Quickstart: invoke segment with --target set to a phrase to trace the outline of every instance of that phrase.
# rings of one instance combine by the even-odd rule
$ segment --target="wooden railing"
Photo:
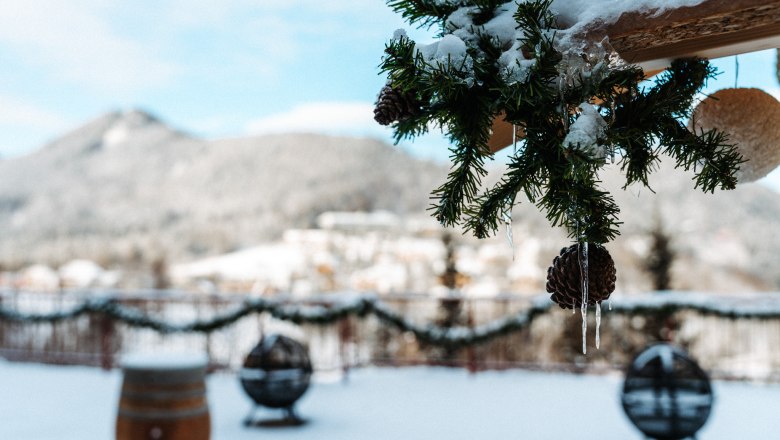
[[[215,331],[162,333],[152,329],[132,326],[104,315],[86,314],[54,322],[24,322],[0,319],[0,357],[15,361],[88,365],[112,368],[118,365],[123,354],[141,351],[194,351],[208,353],[212,368],[235,370],[264,333],[282,332],[307,343],[317,371],[339,373],[362,365],[443,365],[463,367],[472,370],[518,368],[588,372],[622,370],[634,355],[651,342],[669,339],[687,350],[715,377],[780,381],[780,313],[764,313],[780,308],[780,294],[742,295],[739,299],[678,293],[656,293],[638,297],[616,298],[613,312],[604,304],[600,350],[593,348],[594,322],[590,322],[588,355],[581,354],[581,315],[548,307],[526,326],[468,347],[458,348],[422,343],[413,332],[400,330],[372,315],[361,317],[350,315],[326,325],[304,323],[299,325],[275,318],[266,313],[247,315]],[[432,297],[421,295],[382,296],[380,302],[422,329],[428,323],[468,330],[528,311],[535,304],[530,298],[507,295],[491,298]],[[164,292],[113,292],[111,300],[145,314],[175,324],[221,316],[246,303],[246,295],[205,295]],[[10,291],[0,294],[0,307],[35,314],[69,310],[96,296],[95,292],[45,293]],[[315,305],[327,308],[340,303],[340,295],[323,295],[316,298],[298,299],[286,298],[290,307]]]

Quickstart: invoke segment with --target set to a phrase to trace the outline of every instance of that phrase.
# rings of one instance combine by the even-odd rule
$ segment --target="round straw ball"
[[[695,131],[716,129],[727,134],[731,143],[735,144],[739,152],[747,162],[742,163],[736,175],[740,183],[752,182],[765,176],[780,164],[780,102],[768,93],[756,88],[731,88],[720,90],[703,100],[695,109],[691,121],[695,121]]]

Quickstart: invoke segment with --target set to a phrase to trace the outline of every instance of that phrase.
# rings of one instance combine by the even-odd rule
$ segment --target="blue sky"
[[[106,111],[136,107],[147,109],[175,126],[208,137],[240,136],[248,133],[301,128],[308,125],[310,130],[386,136],[388,131],[371,122],[371,105],[384,80],[376,73],[384,45],[395,29],[404,26],[402,20],[380,1],[244,0],[200,1],[196,0],[128,1],[73,0],[63,1],[28,0],[0,2],[0,116],[0,154],[6,156],[18,154],[40,145],[66,130]]]
[[[406,28],[414,39],[425,42],[431,39],[430,33],[412,29],[381,0],[156,0],[115,1],[99,0],[8,0],[0,3],[0,155],[7,157],[22,154],[106,111],[142,107],[177,127],[204,137],[233,137],[276,131],[308,130],[339,134],[367,135],[390,139],[390,132],[372,121],[373,100],[384,82],[377,69],[385,43],[396,28]],[[777,94],[773,51],[740,55],[739,87],[759,87]],[[438,133],[404,146],[424,157],[447,158],[446,144]],[[734,86],[734,57],[714,61],[723,73],[707,90]]]

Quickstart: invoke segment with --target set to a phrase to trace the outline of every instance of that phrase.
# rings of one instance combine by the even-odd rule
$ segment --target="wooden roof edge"
[[[673,59],[696,56],[711,59],[780,47],[780,0],[706,0],[698,5],[682,7],[657,14],[653,11],[624,13],[614,24],[607,25],[595,23],[588,31],[590,38],[599,39],[607,36],[612,47],[628,62],[639,65],[646,72],[656,73],[667,68]],[[494,119],[492,136],[488,144],[490,151],[496,152],[512,144],[512,126],[499,116]]]
[[[656,15],[652,12],[623,14],[617,22],[602,28],[596,27],[591,32],[606,35],[614,49],[628,62],[638,64],[648,71],[666,67],[672,59],[693,56],[716,58],[771,48],[780,47],[780,0],[706,0],[698,5],[678,8]]]

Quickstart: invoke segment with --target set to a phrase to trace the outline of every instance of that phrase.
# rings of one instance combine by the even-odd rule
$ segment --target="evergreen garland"
[[[498,337],[529,328],[535,319],[553,311],[552,303],[542,296],[535,298],[529,308],[505,316],[483,324],[470,327],[460,325],[451,327],[413,321],[372,295],[363,295],[349,299],[337,298],[326,301],[327,306],[259,298],[245,301],[241,306],[206,319],[199,319],[188,322],[171,322],[163,318],[156,317],[141,309],[123,304],[115,298],[89,300],[68,310],[62,310],[46,313],[24,313],[0,303],[0,322],[4,321],[25,324],[55,323],[77,319],[88,315],[104,317],[131,327],[149,329],[162,334],[185,333],[199,333],[208,334],[236,324],[239,320],[249,316],[266,313],[274,318],[296,324],[330,325],[351,316],[362,318],[373,315],[384,325],[405,332],[412,332],[420,342],[452,349],[460,348],[490,341]],[[689,292],[663,292],[663,293],[626,298],[612,305],[612,314],[662,316],[684,311],[693,311],[703,315],[734,319],[750,319],[773,320],[780,319],[780,310],[773,299],[767,297],[760,301],[723,302],[723,298],[693,294]]]
[[[517,3],[492,0],[389,0],[388,4],[412,24],[438,27],[440,40],[429,47],[418,45],[399,30],[387,47],[379,68],[388,76],[388,84],[405,94],[412,94],[420,104],[419,110],[393,122],[395,142],[420,135],[433,125],[442,126],[451,142],[452,166],[446,181],[432,193],[432,213],[443,226],[462,225],[480,239],[495,233],[505,212],[510,212],[520,191],[543,211],[552,225],[566,227],[570,237],[580,242],[606,243],[618,235],[619,209],[611,195],[599,187],[598,172],[609,158],[616,158],[626,178],[624,189],[635,182],[648,187],[648,174],[656,168],[663,153],[676,159],[676,166],[695,172],[695,186],[706,192],[736,187],[735,173],[743,160],[725,134],[715,130],[697,133],[689,132],[682,120],[690,116],[693,98],[716,72],[705,59],[679,59],[650,86],[643,85],[644,72],[639,67],[624,64],[600,43],[589,43],[584,51],[556,46],[556,19],[549,9],[552,0],[533,0]],[[481,179],[486,175],[485,161],[493,157],[487,146],[493,120],[499,116],[523,130],[525,135],[500,182],[480,194]],[[510,13],[518,32],[508,39],[503,26]]]

